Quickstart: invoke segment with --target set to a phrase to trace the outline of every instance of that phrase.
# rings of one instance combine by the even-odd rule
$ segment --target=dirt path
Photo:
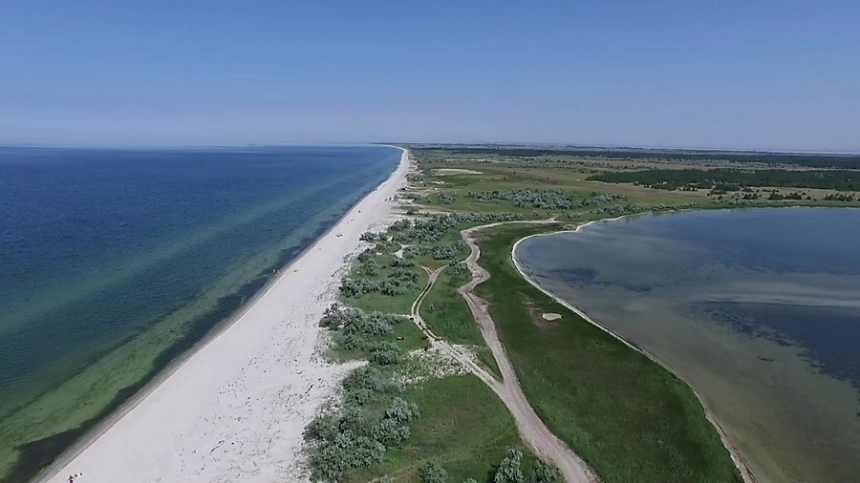
[[[465,298],[485,340],[492,352],[503,377],[502,390],[497,392],[514,417],[518,428],[522,436],[540,458],[557,466],[568,483],[585,483],[597,481],[596,477],[584,461],[580,458],[562,441],[552,433],[538,416],[523,393],[512,365],[499,338],[493,321],[488,312],[487,303],[473,292],[476,287],[490,278],[490,274],[477,263],[480,256],[480,249],[472,237],[475,232],[501,224],[495,223],[461,231],[461,235],[472,251],[465,262],[472,274],[472,280],[457,290]],[[554,219],[524,223],[553,223]]]
[[[471,253],[466,262],[472,274],[472,280],[458,290],[467,302],[486,342],[491,349],[504,381],[499,381],[492,373],[475,361],[471,353],[461,350],[437,336],[420,316],[420,306],[433,287],[438,277],[446,266],[433,270],[423,267],[428,274],[428,283],[413,303],[410,312],[411,319],[427,337],[433,347],[458,361],[496,393],[514,417],[518,430],[523,438],[540,458],[555,465],[569,483],[592,483],[598,480],[586,464],[549,430],[535,412],[522,392],[513,368],[496,333],[495,326],[487,311],[487,303],[474,294],[474,288],[489,278],[489,273],[477,264],[481,251],[471,237],[471,233],[501,224],[496,223],[477,227],[461,232],[462,237],[471,248]],[[544,220],[530,223],[551,223],[555,220]]]
[[[458,361],[472,373],[491,388],[501,398],[505,399],[500,391],[504,391],[504,386],[486,369],[475,361],[469,352],[459,349],[436,335],[420,316],[420,306],[424,299],[428,295],[439,275],[447,266],[444,266],[432,271],[425,267],[421,267],[429,274],[428,283],[413,303],[410,312],[410,318],[427,337],[432,346],[441,352],[448,355]]]

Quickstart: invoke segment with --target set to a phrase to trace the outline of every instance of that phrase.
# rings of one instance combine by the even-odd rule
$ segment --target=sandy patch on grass
[[[439,168],[433,170],[433,173],[438,176],[463,175],[461,174],[476,175],[484,174],[474,170],[467,169],[451,168]]]

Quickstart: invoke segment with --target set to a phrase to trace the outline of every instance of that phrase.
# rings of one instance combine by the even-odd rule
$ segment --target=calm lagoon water
[[[698,391],[762,481],[855,482],[860,471],[860,252],[860,209],[794,208],[690,212],[633,218],[594,224],[577,233],[563,233],[531,238],[521,243],[515,256],[534,280],[659,359],[691,384]]]
[[[20,481],[50,460],[176,358],[231,315],[269,280],[274,268],[284,265],[332,224],[359,199],[390,175],[400,159],[399,149],[367,146],[160,150],[93,150],[0,148],[0,481]]]

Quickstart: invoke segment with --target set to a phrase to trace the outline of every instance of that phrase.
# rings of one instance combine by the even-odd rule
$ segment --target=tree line
[[[517,147],[500,147],[440,147],[449,153],[465,155],[491,155],[517,157],[538,157],[569,156],[610,160],[665,161],[712,162],[719,161],[743,163],[756,163],[776,165],[793,165],[823,168],[860,169],[860,156],[856,155],[776,153],[772,152],[729,152],[698,150],[684,150],[616,149],[582,149],[574,147],[537,148]]]
[[[579,197],[558,189],[548,190],[516,189],[512,190],[499,190],[475,192],[469,192],[466,197],[482,201],[511,201],[519,208],[562,210],[573,209],[604,204],[626,198],[622,195],[614,194],[600,194],[593,191],[589,197]]]
[[[803,171],[768,169],[764,170],[750,170],[716,169],[709,170],[695,169],[668,170],[664,169],[647,170],[623,172],[609,172],[592,175],[586,179],[614,183],[631,183],[657,189],[671,190],[702,189],[725,191],[739,191],[746,187],[761,186],[830,189],[841,191],[860,191],[860,172],[848,170],[807,170]]]

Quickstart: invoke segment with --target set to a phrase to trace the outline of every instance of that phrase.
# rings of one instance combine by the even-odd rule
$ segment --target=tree
[[[494,483],[524,483],[525,481],[521,467],[522,453],[518,450],[510,450],[509,454],[510,455],[503,459],[499,466],[494,479]]]
[[[447,473],[442,467],[432,462],[428,462],[419,469],[419,473],[422,483],[446,483],[448,478]]]

